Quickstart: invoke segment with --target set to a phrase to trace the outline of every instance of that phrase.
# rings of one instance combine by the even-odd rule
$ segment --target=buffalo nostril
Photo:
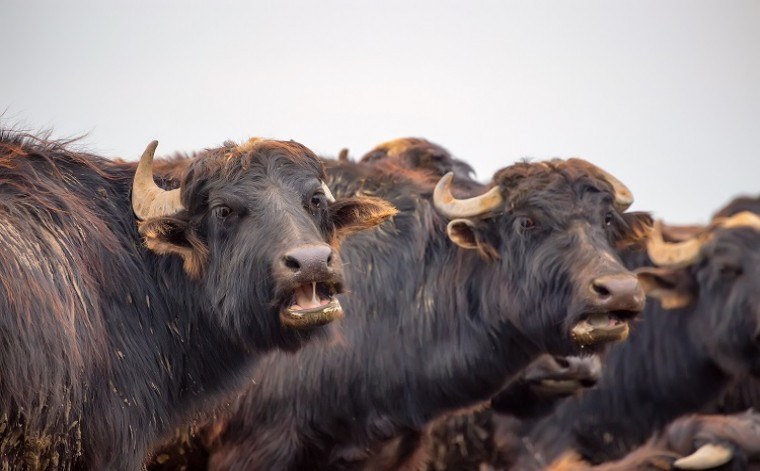
[[[332,264],[333,258],[333,256],[332,251],[328,256],[326,261],[328,266]]]
[[[643,308],[644,294],[637,278],[630,274],[622,273],[620,274],[608,275],[596,278],[591,283],[591,291],[594,297],[593,302],[608,311],[627,311],[638,312]]]
[[[290,256],[285,256],[284,259],[284,263],[286,267],[294,271],[298,271],[301,267],[299,261],[294,258]]]
[[[555,356],[554,359],[558,366],[562,368],[569,368],[570,364],[568,360],[566,358],[559,356]]]
[[[601,283],[596,281],[595,280],[592,284],[592,288],[593,292],[601,297],[605,298],[610,296],[612,294],[611,293],[608,287]]]

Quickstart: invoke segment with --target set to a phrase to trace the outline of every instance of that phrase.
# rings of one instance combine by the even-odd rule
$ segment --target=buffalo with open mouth
[[[376,225],[396,213],[390,204],[373,197],[333,198],[325,182],[324,166],[312,152],[298,143],[255,139],[241,145],[230,143],[183,160],[176,178],[154,180],[152,163],[157,141],[149,144],[138,163],[113,161],[69,149],[65,143],[0,129],[0,253],[0,357],[4,366],[0,388],[0,469],[140,469],[153,444],[181,423],[215,409],[244,379],[244,374],[267,351],[278,348],[296,350],[313,337],[327,336],[326,324],[343,316],[336,296],[343,291],[343,274],[338,250],[342,239],[353,232]]]

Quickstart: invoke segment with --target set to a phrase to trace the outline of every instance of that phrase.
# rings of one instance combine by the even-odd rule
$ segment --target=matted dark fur
[[[287,248],[307,242],[335,242],[342,231],[369,224],[368,212],[374,212],[376,224],[393,212],[380,200],[349,198],[327,206],[319,181],[325,177],[322,164],[308,149],[294,142],[261,141],[243,148],[230,144],[197,154],[181,177],[183,212],[142,222],[142,237],[129,199],[136,163],[113,162],[93,155],[70,151],[61,143],[3,130],[0,134],[0,357],[0,468],[139,470],[152,443],[201,411],[212,409],[247,378],[248,369],[263,352],[278,347],[294,350],[312,336],[324,336],[324,328],[301,331],[283,328],[277,316],[289,281],[272,276],[272,267]],[[327,281],[338,284],[343,280],[338,266]],[[349,208],[364,210],[364,217],[347,216]],[[226,204],[232,212],[220,214],[216,208]],[[162,252],[162,256],[146,248],[146,243]]]
[[[532,451],[525,450],[518,465],[522,469],[540,469],[568,449],[576,450],[583,459],[596,463],[619,459],[643,443],[656,431],[684,413],[742,410],[760,403],[756,380],[747,377],[759,373],[760,345],[757,341],[760,324],[760,232],[747,228],[718,230],[714,239],[704,247],[702,261],[698,264],[672,271],[674,275],[691,281],[679,285],[690,289],[695,300],[690,306],[666,311],[654,300],[649,300],[642,321],[626,342],[611,348],[606,358],[599,386],[578,398],[569,400],[558,408],[557,412],[534,427],[528,439]]]
[[[308,469],[396,468],[415,460],[423,427],[440,414],[484,401],[541,352],[574,353],[578,349],[569,337],[569,329],[585,313],[589,280],[606,273],[626,273],[614,253],[614,246],[633,242],[652,220],[645,214],[619,214],[613,207],[612,189],[606,181],[566,162],[520,163],[499,172],[494,179],[505,197],[505,206],[473,220],[479,250],[463,250],[445,236],[446,221],[432,208],[431,196],[435,179],[361,164],[332,162],[328,167],[328,183],[337,195],[381,195],[400,209],[393,221],[348,240],[341,250],[347,282],[353,288],[341,301],[358,315],[345,318],[342,341],[331,345],[311,344],[294,355],[273,354],[265,358],[253,373],[249,392],[236,404],[233,416],[208,427],[205,435],[212,447],[211,469]],[[375,455],[382,447],[400,438],[406,438],[393,454]],[[534,226],[522,227],[528,217]]]

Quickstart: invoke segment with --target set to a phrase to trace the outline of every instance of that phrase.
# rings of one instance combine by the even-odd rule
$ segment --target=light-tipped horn
[[[698,259],[700,250],[703,245],[710,237],[708,232],[704,232],[695,237],[679,242],[666,242],[663,237],[662,232],[662,221],[657,220],[654,224],[653,228],[647,240],[647,252],[649,257],[654,264],[661,267],[681,268],[689,265],[693,263]]]
[[[716,219],[706,228],[693,237],[677,242],[665,242],[662,233],[663,229],[661,221],[656,221],[647,242],[647,250],[649,257],[655,265],[663,267],[680,268],[690,265],[698,260],[701,248],[714,236],[714,230],[718,228],[730,229],[744,227],[749,227],[760,231],[760,216],[745,210],[730,217]]]
[[[601,168],[583,159],[577,158],[572,158],[568,160],[579,162],[601,175],[613,188],[615,196],[614,206],[621,212],[623,212],[629,208],[634,201],[633,193],[620,180]]]
[[[321,185],[326,197],[329,203],[333,203],[336,201],[329,188],[324,181],[321,181]]]
[[[760,216],[750,211],[743,211],[726,218],[721,218],[713,220],[713,224],[720,227],[729,229],[743,227],[750,227],[756,230],[760,231]]]
[[[498,185],[494,187],[482,195],[467,199],[461,200],[455,198],[451,192],[451,186],[454,174],[453,172],[449,172],[440,179],[435,188],[433,196],[433,201],[436,208],[439,212],[450,219],[459,218],[468,218],[483,214],[500,206],[504,202]]]
[[[132,188],[132,208],[138,219],[143,220],[155,217],[174,214],[183,209],[180,199],[180,189],[167,191],[160,188],[153,179],[152,169],[153,157],[159,141],[152,141],[145,150],[138,165],[135,175]]]
[[[723,445],[707,443],[690,455],[677,460],[672,464],[677,468],[681,469],[700,470],[712,469],[727,463],[733,458],[733,453],[731,449]]]

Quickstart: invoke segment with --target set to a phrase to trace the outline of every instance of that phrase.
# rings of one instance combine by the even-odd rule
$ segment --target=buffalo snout
[[[289,273],[305,280],[317,280],[324,277],[329,277],[334,272],[333,263],[333,248],[326,244],[305,244],[296,247],[286,252],[282,258],[282,263],[284,267],[283,273]]]
[[[634,313],[640,312],[644,308],[645,302],[645,293],[636,276],[630,273],[621,273],[619,274],[607,275],[596,278],[592,280],[590,288],[591,292],[591,303],[598,308],[607,312],[616,311],[620,311]]]
[[[288,250],[280,257],[275,269],[275,274],[278,280],[281,303],[280,318],[283,325],[290,328],[307,329],[326,324],[343,316],[343,312],[336,295],[343,291],[342,284],[343,280],[339,257],[330,245],[323,243],[309,243],[296,246]]]

